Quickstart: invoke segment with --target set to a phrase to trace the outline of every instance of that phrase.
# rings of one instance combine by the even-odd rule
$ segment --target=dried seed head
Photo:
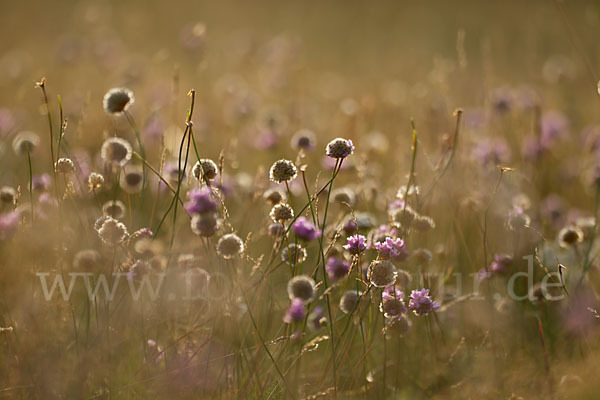
[[[103,106],[105,111],[110,114],[120,114],[126,111],[135,101],[133,93],[129,89],[125,88],[111,88],[105,95],[103,99]]]
[[[102,206],[102,210],[104,215],[116,219],[120,219],[125,216],[126,210],[125,206],[123,202],[119,200],[112,200],[107,202]]]
[[[295,133],[291,140],[291,145],[293,149],[298,150],[302,149],[307,151],[312,150],[315,146],[315,140],[316,142],[315,134],[311,131],[306,129],[302,129]]]
[[[298,244],[292,243],[290,245],[283,248],[281,255],[282,260],[288,264],[292,265],[296,265],[301,263],[305,261],[307,257],[307,252],[305,248]]]
[[[126,192],[130,194],[138,193],[142,191],[143,185],[143,169],[135,167],[127,170],[121,176],[120,185],[122,189]]]
[[[201,159],[192,167],[192,174],[197,180],[202,181],[206,178],[206,179],[211,180],[216,177],[218,172],[218,168],[215,162],[209,159]]]
[[[345,292],[342,296],[340,300],[339,307],[341,311],[347,314],[353,311],[356,307],[361,294],[362,293],[355,290],[350,290]]]
[[[15,189],[11,187],[7,186],[3,186],[5,187],[0,188],[0,201],[7,204],[15,204],[17,199],[17,193]]]
[[[287,289],[289,298],[292,299],[298,298],[299,299],[306,303],[310,302],[315,296],[316,292],[316,285],[314,280],[310,277],[306,275],[299,275],[292,278],[288,283]]]
[[[121,167],[125,165],[130,160],[132,156],[133,150],[129,142],[121,138],[115,137],[111,137],[104,142],[101,148],[101,157],[107,164],[116,166]]]
[[[273,237],[278,238],[278,237],[282,237],[284,233],[284,227],[281,223],[277,223],[275,222],[271,224],[270,224],[268,228],[268,234]]]
[[[59,158],[55,163],[55,169],[57,173],[68,174],[75,172],[76,168],[74,163],[71,159],[67,158]]]
[[[33,152],[38,145],[40,140],[38,135],[32,132],[24,131],[17,134],[13,140],[12,144],[14,152],[18,155],[26,155],[29,151],[29,153]]]
[[[285,159],[282,159],[275,162],[272,166],[270,170],[270,180],[274,182],[279,183],[294,180],[297,176],[297,169],[293,162]]]
[[[121,222],[111,217],[104,217],[104,220],[98,230],[98,234],[101,240],[106,244],[114,246],[122,242],[127,238],[128,234],[127,227]]]
[[[270,213],[270,216],[274,222],[284,222],[290,220],[294,218],[294,213],[292,208],[287,204],[283,204],[281,203],[274,205]]]
[[[377,287],[383,287],[393,285],[396,280],[397,274],[396,268],[393,263],[387,260],[375,260],[371,262],[369,267],[367,277],[371,284]]]
[[[88,177],[88,186],[91,192],[92,191],[101,189],[105,181],[103,175],[100,174],[92,171]]]
[[[583,241],[584,233],[579,227],[575,226],[567,226],[560,230],[558,234],[558,241],[561,247],[568,248],[577,244]]]
[[[244,243],[236,234],[232,233],[224,235],[220,238],[217,244],[217,253],[226,259],[232,258],[240,254],[244,251]]]
[[[330,141],[326,147],[326,155],[332,158],[341,159],[345,158],[351,154],[352,154],[355,148],[351,140],[346,139],[342,138],[337,138]]]
[[[286,200],[286,197],[284,193],[277,189],[272,188],[265,191],[263,197],[266,201],[270,202],[273,205],[277,204]]]
[[[95,250],[91,249],[86,249],[80,251],[76,253],[73,259],[73,265],[75,269],[79,270],[88,271],[92,271],[96,270],[99,264],[101,258],[99,253]]]

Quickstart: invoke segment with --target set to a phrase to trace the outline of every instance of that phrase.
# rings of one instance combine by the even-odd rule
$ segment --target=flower
[[[270,213],[270,216],[274,222],[284,222],[290,220],[294,218],[294,214],[293,210],[290,206],[286,204],[281,203],[274,205]]]
[[[111,217],[116,219],[120,219],[125,216],[126,211],[125,206],[123,202],[119,200],[111,200],[103,204],[102,209],[103,215]]]
[[[306,275],[298,275],[289,280],[287,287],[288,295],[290,299],[299,299],[306,303],[310,302],[315,296],[316,292],[316,285],[314,280],[310,277]]]
[[[341,311],[347,314],[351,312],[355,309],[358,304],[359,297],[363,294],[354,290],[350,290],[345,292],[342,296],[340,300],[339,306]]]
[[[294,265],[299,264],[305,261],[307,256],[306,249],[298,244],[292,243],[288,246],[284,247],[281,254],[282,261],[283,261],[290,265]]]
[[[321,235],[321,231],[311,222],[304,216],[300,216],[292,225],[292,228],[298,238],[306,241],[310,241],[319,238]]]
[[[230,259],[237,255],[241,254],[244,250],[244,243],[236,234],[232,233],[231,234],[227,234],[221,237],[217,243],[216,249],[218,254],[222,257],[226,259]]]
[[[358,234],[351,235],[347,239],[347,244],[342,247],[353,255],[358,255],[366,249],[366,237],[362,235]]]
[[[129,142],[121,138],[115,137],[111,137],[104,142],[101,148],[101,157],[107,164],[119,167],[122,167],[129,162],[133,154],[133,150]]]
[[[191,215],[196,214],[216,212],[218,208],[218,203],[216,197],[213,193],[211,189],[207,187],[203,187],[199,188],[195,188],[189,191],[187,194],[188,201],[184,205],[185,210]]]
[[[347,276],[351,266],[350,262],[347,261],[340,257],[329,257],[326,263],[326,270],[328,274],[330,280],[335,282],[344,277]]]
[[[20,218],[20,212],[15,210],[5,214],[0,215],[0,240],[5,240],[12,236],[16,232]]]
[[[195,178],[200,181],[205,180],[203,179],[211,180],[215,178],[218,172],[218,168],[215,162],[209,159],[201,159],[195,163],[192,169],[192,173]]]
[[[388,260],[373,260],[369,266],[367,277],[371,284],[377,287],[385,287],[394,284],[397,276],[397,272],[395,266]]]
[[[128,234],[127,227],[121,222],[111,217],[105,216],[101,222],[99,229],[97,231],[100,238],[105,244],[112,245],[116,245],[122,242],[127,238]]]
[[[420,316],[428,314],[440,308],[440,303],[432,298],[429,294],[430,290],[424,288],[420,290],[414,290],[411,292],[408,307],[415,315]]]
[[[111,88],[105,95],[103,99],[103,106],[105,111],[110,114],[120,114],[126,111],[133,104],[135,100],[133,94],[130,89],[124,88]]]
[[[285,182],[293,180],[297,177],[297,169],[293,162],[285,159],[282,159],[277,161],[271,166],[270,171],[270,180],[277,183]]]
[[[75,172],[75,165],[71,159],[67,158],[59,158],[55,163],[55,169],[57,173],[67,174]]]
[[[343,159],[345,158],[354,152],[355,148],[351,140],[346,139],[342,138],[335,138],[327,144],[326,149],[326,156],[337,159]]]
[[[386,237],[385,241],[379,242],[374,243],[374,247],[377,249],[379,257],[383,259],[387,259],[400,256],[402,253],[406,253],[404,241],[402,239],[398,238],[395,239],[390,237]]]
[[[407,313],[407,308],[404,302],[404,293],[401,289],[396,288],[392,285],[385,288],[382,292],[382,300],[380,304],[380,311],[383,312],[386,318],[396,317],[401,315]]]
[[[289,324],[293,322],[302,321],[306,314],[306,308],[303,301],[298,298],[293,298],[289,307],[283,319],[284,322]]]

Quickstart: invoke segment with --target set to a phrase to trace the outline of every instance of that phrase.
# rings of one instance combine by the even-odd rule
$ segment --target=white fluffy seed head
[[[213,161],[209,159],[201,159],[192,167],[192,174],[197,180],[202,181],[206,178],[206,179],[211,180],[217,176],[218,170],[217,164]]]
[[[101,157],[107,164],[116,166],[121,167],[125,165],[132,158],[133,150],[129,142],[121,138],[115,137],[111,137],[104,142],[101,148]]]
[[[341,311],[347,314],[351,312],[356,308],[361,292],[357,292],[356,290],[350,290],[345,292],[342,296],[340,300],[339,306]]]
[[[123,223],[111,217],[104,217],[100,227],[98,230],[98,234],[101,240],[106,244],[113,246],[118,244],[124,241],[128,237],[128,233],[127,228]]]
[[[88,186],[91,192],[92,191],[93,191],[101,189],[104,183],[104,176],[100,174],[95,172],[91,172],[88,177]]]
[[[121,175],[120,185],[123,190],[129,194],[133,194],[141,192],[143,185],[143,169],[135,167],[127,170]]]
[[[17,134],[13,140],[12,144],[14,152],[18,155],[25,155],[34,151],[39,144],[40,140],[38,135],[32,132],[28,131],[24,131]]]
[[[275,222],[284,222],[290,220],[294,218],[294,212],[292,208],[287,204],[281,203],[275,205],[271,210],[270,215],[271,219]]]
[[[119,200],[110,200],[103,204],[102,209],[103,215],[117,219],[121,219],[125,216],[126,210],[125,206],[123,202]]]
[[[71,159],[67,158],[59,158],[55,163],[55,170],[57,173],[68,174],[75,172],[76,168],[74,163]]]

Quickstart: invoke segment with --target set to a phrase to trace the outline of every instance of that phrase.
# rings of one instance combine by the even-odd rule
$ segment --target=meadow
[[[539,0],[525,2],[425,1],[312,1],[70,1],[58,2],[0,2],[0,390],[2,399],[596,399],[600,386],[599,226],[600,188],[600,4],[591,1]]]

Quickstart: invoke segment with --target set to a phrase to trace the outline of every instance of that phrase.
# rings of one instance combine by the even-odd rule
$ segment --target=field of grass
[[[574,0],[488,1],[221,1],[90,1],[2,2],[0,20],[0,398],[45,399],[597,399],[600,370],[600,240],[597,220],[600,204],[600,3]]]

